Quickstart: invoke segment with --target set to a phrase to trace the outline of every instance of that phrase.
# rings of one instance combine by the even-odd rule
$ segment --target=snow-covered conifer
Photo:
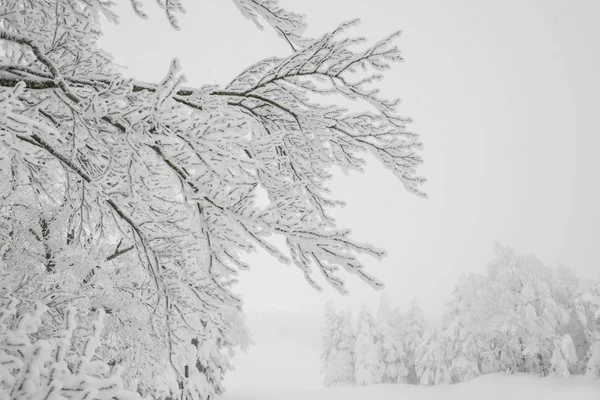
[[[584,282],[578,290],[575,300],[575,307],[579,319],[585,327],[587,339],[589,346],[586,353],[585,375],[595,379],[600,379],[600,279]]]
[[[596,311],[594,317],[596,327],[593,331],[591,335],[591,344],[588,353],[588,359],[586,367],[586,376],[590,377],[594,379],[600,379],[600,306]]]
[[[397,328],[394,324],[393,314],[390,308],[389,301],[385,294],[381,298],[375,321],[375,328],[377,340],[380,344],[381,348],[381,357],[380,361],[383,372],[382,383],[405,383],[407,379],[408,371],[406,364],[406,356],[403,344]]]
[[[571,375],[571,369],[577,362],[577,357],[574,343],[572,337],[568,335],[565,335],[561,337],[556,337],[553,341],[554,346],[550,360],[552,371],[554,374],[567,377]]]
[[[339,359],[341,374],[340,382],[343,384],[355,384],[355,357],[354,350],[355,352],[356,333],[353,324],[352,314],[350,308],[340,315],[341,320],[341,336],[338,347]]]
[[[382,358],[382,349],[381,342],[378,340],[372,313],[363,305],[358,318],[358,325],[355,348],[355,381],[357,385],[371,385],[381,383],[383,380],[384,369],[381,362]]]
[[[325,309],[325,326],[323,332],[323,351],[321,356],[322,364],[321,372],[325,376],[324,381],[325,386],[347,385],[354,383],[354,344],[355,339],[350,311],[343,313],[336,313],[332,302],[327,302]]]
[[[486,322],[484,317],[485,313],[479,306],[481,292],[487,281],[484,276],[473,274],[461,279],[454,291],[452,300],[447,304],[447,308],[444,318],[442,336],[445,340],[447,356],[449,357],[449,372],[451,376],[452,382],[462,382],[478,376],[482,373],[481,368],[485,354],[486,337],[485,336]]]
[[[550,288],[553,290],[553,296],[556,300],[569,314],[569,321],[557,329],[557,335],[563,337],[566,335],[570,336],[573,342],[576,360],[574,364],[570,364],[569,369],[573,374],[581,374],[585,372],[586,360],[586,354],[590,344],[586,335],[586,326],[578,316],[577,307],[579,289],[582,287],[582,281],[578,278],[573,270],[568,267],[560,264],[555,271],[554,276],[554,281]]]
[[[442,361],[443,357],[441,343],[439,340],[439,331],[437,327],[431,326],[426,330],[420,343],[415,350],[415,368],[417,377],[420,385],[434,385],[436,381],[436,373],[438,369],[438,364]]]
[[[416,371],[415,363],[416,351],[420,345],[427,327],[422,311],[415,298],[410,303],[409,309],[402,319],[402,322],[400,326],[400,335],[405,353],[403,360],[407,368],[407,375],[406,382],[412,384],[418,384],[419,382]]]

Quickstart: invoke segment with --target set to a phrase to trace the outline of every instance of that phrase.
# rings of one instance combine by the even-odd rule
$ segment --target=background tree
[[[596,280],[581,280],[567,267],[549,268],[533,256],[518,255],[510,248],[497,245],[495,258],[489,264],[485,274],[471,274],[461,277],[446,305],[440,324],[427,327],[418,304],[413,300],[406,315],[392,309],[386,296],[382,296],[375,320],[364,304],[359,317],[354,366],[356,385],[368,385],[382,383],[410,383],[426,385],[452,384],[469,380],[481,375],[499,372],[569,376],[573,374],[585,374],[597,379],[599,368],[599,344],[600,286]]]
[[[102,19],[118,22],[112,3],[99,0],[47,1],[9,0],[0,4],[0,202],[1,274],[8,293],[24,293],[55,308],[49,314],[64,314],[64,305],[76,303],[83,313],[100,308],[107,310],[112,345],[102,349],[111,362],[138,335],[133,328],[142,323],[145,327],[139,346],[133,346],[127,356],[132,378],[125,383],[142,391],[157,392],[154,368],[167,369],[165,390],[193,390],[202,398],[222,392],[221,379],[229,368],[232,350],[249,342],[243,328],[242,299],[232,291],[238,271],[248,269],[243,254],[262,248],[280,261],[298,266],[311,286],[321,288],[312,273],[316,269],[337,291],[346,292],[340,269],[357,276],[377,289],[383,284],[366,272],[357,255],[361,252],[381,258],[383,250],[351,240],[349,229],[339,229],[327,209],[343,204],[329,197],[330,167],[363,170],[362,152],[369,151],[398,177],[408,191],[422,196],[415,168],[423,161],[416,152],[421,146],[417,136],[406,129],[407,120],[396,115],[397,100],[384,99],[374,86],[381,78],[380,73],[402,58],[393,43],[397,33],[361,50],[362,39],[344,35],[357,21],[346,23],[316,39],[304,37],[305,17],[280,8],[274,0],[233,0],[243,15],[258,24],[267,22],[291,47],[289,56],[263,60],[245,69],[227,85],[206,85],[199,88],[187,88],[177,60],[173,60],[162,82],[146,83],[122,76],[112,64],[110,56],[98,47]],[[171,25],[178,30],[177,13],[184,11],[180,0],[161,3]],[[354,101],[353,111],[323,102],[323,96],[333,94]],[[135,13],[146,18],[140,0],[130,0]],[[149,348],[165,348],[165,353],[147,354]],[[274,245],[273,236],[281,237],[284,248]]]
[[[600,278],[593,281],[582,282],[575,295],[575,309],[579,320],[584,327],[585,333],[585,342],[587,345],[585,348],[585,356],[584,371],[587,376],[597,379],[600,378]]]
[[[554,272],[554,278],[551,287],[554,291],[553,296],[556,300],[569,314],[569,321],[565,324],[559,327],[557,332],[559,336],[563,337],[567,334],[571,339],[574,346],[576,362],[568,367],[573,374],[580,374],[584,372],[586,367],[586,354],[590,345],[589,338],[586,334],[586,327],[582,320],[578,316],[578,306],[579,292],[587,283],[587,281],[578,279],[573,270],[568,267],[560,264]]]
[[[480,310],[477,309],[478,295],[485,281],[484,277],[475,274],[462,278],[453,292],[453,297],[447,304],[447,309],[444,316],[441,335],[445,349],[447,360],[449,380],[454,383],[470,379],[480,375],[485,351],[485,337],[481,331],[485,323],[485,318],[480,318]]]
[[[565,376],[583,373],[595,364],[592,360],[595,324],[594,317],[597,301],[595,282],[580,281],[569,268],[562,266],[556,269],[549,268],[533,256],[518,256],[512,249],[497,245],[495,259],[489,264],[486,275],[472,274],[461,279],[447,305],[441,326],[426,333],[422,345],[416,349],[416,372],[422,384],[454,383],[470,379],[478,375],[502,371],[514,373],[518,372],[542,375],[552,374]]]
[[[349,309],[339,316],[342,318],[341,336],[341,340],[339,344],[339,356],[341,368],[343,372],[343,378],[339,380],[344,384],[355,384],[355,354],[356,332],[354,328],[352,314],[351,310]]]
[[[382,345],[377,334],[373,317],[371,313],[367,308],[363,306],[358,317],[358,324],[355,349],[355,381],[357,385],[370,385],[382,383],[384,371]]]
[[[511,359],[515,362],[508,368],[512,371],[536,373],[544,375],[550,372],[550,360],[554,347],[554,340],[560,328],[569,323],[569,313],[567,308],[555,300],[553,287],[553,271],[533,256],[517,256],[512,249],[497,246],[497,258],[488,266],[489,286],[487,301],[483,306],[495,313],[498,320],[496,331],[504,334],[505,354],[516,354]]]
[[[398,334],[398,328],[394,324],[393,312],[390,307],[389,301],[386,295],[382,295],[376,317],[375,324],[375,328],[377,339],[381,346],[381,358],[379,361],[383,372],[382,383],[403,383],[407,380],[408,370],[406,363],[406,353],[401,338]]]
[[[404,361],[407,367],[407,383],[414,384],[418,384],[418,380],[415,365],[417,348],[421,345],[427,326],[426,322],[423,316],[423,312],[415,299],[414,298],[409,307],[408,311],[401,320],[400,330],[399,335],[402,341],[403,347],[405,352]]]
[[[436,375],[438,368],[443,356],[441,344],[439,338],[439,329],[434,326],[430,326],[428,330],[426,331],[420,344],[416,349],[415,354],[415,367],[417,376],[421,385],[434,385],[436,381]]]
[[[323,386],[349,385],[354,383],[354,354],[355,338],[350,311],[336,313],[332,302],[327,302],[325,309],[325,325],[323,335],[322,367],[321,372],[325,376]]]

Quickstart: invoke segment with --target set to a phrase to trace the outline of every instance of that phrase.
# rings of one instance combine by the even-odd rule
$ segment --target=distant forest
[[[481,375],[498,372],[569,376],[573,374],[584,374],[593,378],[600,378],[600,276],[594,280],[582,280],[568,267],[549,268],[534,256],[519,256],[512,249],[497,245],[495,259],[489,263],[486,274],[472,274],[462,278],[453,291],[452,298],[446,305],[441,324],[427,325],[417,302],[413,301],[406,312],[390,306],[387,297],[383,296],[375,316],[364,305],[360,311],[357,322],[353,320],[350,310],[336,312],[332,303],[328,303],[325,310],[325,326],[323,334],[322,370],[325,386],[342,385],[367,385],[385,383],[436,385],[462,382]]]

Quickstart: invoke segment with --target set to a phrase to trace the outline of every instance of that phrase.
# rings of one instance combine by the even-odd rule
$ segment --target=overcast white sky
[[[402,99],[401,113],[416,120],[411,129],[422,135],[425,162],[420,171],[429,180],[424,188],[430,199],[422,200],[405,192],[393,175],[372,161],[365,175],[340,176],[331,184],[335,194],[348,202],[347,208],[337,213],[341,225],[353,228],[355,238],[388,249],[388,258],[369,261],[370,270],[387,283],[386,291],[394,304],[404,306],[415,296],[431,318],[437,316],[461,274],[482,271],[493,256],[493,244],[496,240],[520,252],[533,253],[548,265],[563,263],[572,267],[582,277],[598,276],[600,269],[600,191],[599,124],[596,116],[600,114],[600,27],[596,20],[600,12],[599,0],[554,1],[550,0],[411,0],[284,0],[283,6],[306,14],[310,26],[308,34],[314,36],[336,27],[340,22],[358,17],[364,22],[355,32],[375,41],[397,29],[404,31],[399,43],[406,61],[387,73],[383,84],[385,93]],[[125,73],[142,80],[158,81],[165,75],[171,58],[178,56],[190,85],[225,84],[252,63],[266,57],[287,54],[289,47],[270,30],[260,31],[241,16],[229,0],[187,0],[187,15],[180,19],[182,32],[172,31],[163,16],[152,12],[150,21],[139,20],[124,6],[121,26],[108,26],[103,42],[119,64],[129,67]],[[281,265],[265,256],[256,256],[254,269],[242,275],[239,290],[244,296],[257,345],[236,360],[237,370],[226,380],[229,387],[309,386],[319,385],[319,326],[325,302],[332,298],[339,307],[352,305],[356,311],[363,301],[375,305],[380,295],[349,276],[350,296],[343,298],[330,290],[321,295],[310,289],[296,267]],[[147,2],[149,12],[155,7],[153,2]]]

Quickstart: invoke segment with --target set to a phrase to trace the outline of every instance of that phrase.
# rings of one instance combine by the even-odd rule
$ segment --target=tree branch
[[[74,172],[85,181],[88,183],[92,182],[90,177],[76,165],[57,151],[50,145],[38,136],[34,134],[28,137],[20,135],[16,135],[17,138],[21,140],[41,148],[45,150],[56,158]],[[140,229],[134,221],[128,216],[125,213],[112,199],[105,199],[105,203],[123,220],[127,223],[142,242],[144,242],[144,237]]]
[[[52,252],[52,251],[48,243],[50,236],[50,228],[48,222],[44,218],[40,218],[39,221],[42,237],[41,241],[44,248],[46,264],[46,272],[53,273],[56,266]]]
[[[81,102],[80,98],[71,91],[58,69],[54,64],[31,39],[21,35],[7,31],[0,27],[0,39],[14,42],[23,45],[28,46],[39,61],[47,67],[51,73],[57,86],[62,90],[69,99],[76,103]]]
[[[133,246],[130,246],[120,250],[115,250],[115,252],[106,258],[106,261],[110,261],[130,251],[136,247],[132,245]]]

